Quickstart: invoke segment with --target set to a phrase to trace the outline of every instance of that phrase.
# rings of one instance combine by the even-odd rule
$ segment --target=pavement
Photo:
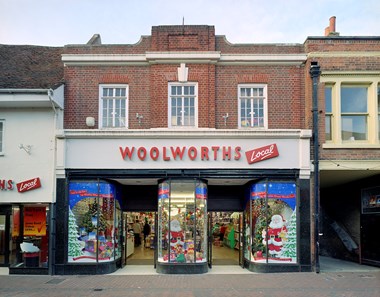
[[[311,272],[305,273],[253,273],[235,266],[213,266],[210,272],[200,275],[169,275],[157,274],[151,267],[133,266],[126,267],[108,275],[64,275],[60,276],[14,275],[7,275],[5,267],[0,270],[0,297],[7,297],[61,297],[104,296],[111,297],[123,296],[170,297],[174,296],[189,297],[204,297],[209,296],[222,297],[241,296],[248,297],[252,296],[263,297],[336,297],[380,297],[380,268],[328,258],[320,257],[321,269],[320,273]]]

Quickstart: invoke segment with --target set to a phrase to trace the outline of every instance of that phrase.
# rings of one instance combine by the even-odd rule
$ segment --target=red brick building
[[[378,243],[371,236],[379,222],[380,202],[379,184],[380,164],[379,121],[380,37],[344,37],[335,32],[335,18],[331,18],[325,37],[307,37],[305,44],[232,44],[223,36],[216,36],[214,26],[154,26],[150,36],[143,36],[138,43],[130,45],[104,45],[97,34],[87,44],[64,46],[62,58],[64,69],[65,91],[64,129],[57,132],[56,203],[51,205],[52,231],[56,235],[49,254],[51,274],[77,274],[108,273],[137,262],[134,255],[141,252],[141,247],[135,247],[130,231],[135,220],[149,221],[152,231],[150,243],[154,248],[149,259],[144,259],[160,273],[205,273],[210,268],[221,263],[239,265],[256,272],[305,271],[319,271],[319,254],[375,265],[379,263]],[[223,236],[213,231],[216,224],[225,224]]]

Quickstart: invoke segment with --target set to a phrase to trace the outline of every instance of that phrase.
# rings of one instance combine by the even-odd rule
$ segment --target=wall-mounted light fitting
[[[136,118],[138,121],[139,125],[141,125],[143,117],[144,116],[138,113],[136,113]]]
[[[95,125],[95,118],[93,117],[86,117],[86,125],[89,127],[94,127]]]
[[[26,153],[30,155],[30,150],[31,152],[32,145],[29,145],[19,144],[19,149],[21,149],[25,150]]]
[[[224,119],[224,124],[226,127],[227,119],[229,118],[229,114],[227,113],[221,117]]]

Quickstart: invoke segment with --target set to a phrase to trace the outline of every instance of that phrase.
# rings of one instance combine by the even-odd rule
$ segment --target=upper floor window
[[[377,99],[378,115],[378,138],[380,142],[380,85],[379,83],[377,90]]]
[[[99,128],[128,128],[128,85],[100,85],[99,94],[100,92],[99,113]]]
[[[168,92],[169,96],[169,110],[168,114],[169,120],[169,127],[198,127],[198,114],[197,109],[198,99],[198,87],[196,83],[170,83]]]
[[[321,75],[321,82],[325,82],[325,90],[324,94],[325,108],[325,137],[327,144],[349,146],[353,144],[358,145],[379,144],[380,136],[380,105],[379,77],[372,78],[368,76],[360,77],[337,75],[332,76],[326,75]]]
[[[0,155],[4,153],[4,121],[2,120],[0,120]]]
[[[267,128],[267,85],[238,85],[238,99],[239,105],[238,109],[239,123],[239,128]]]

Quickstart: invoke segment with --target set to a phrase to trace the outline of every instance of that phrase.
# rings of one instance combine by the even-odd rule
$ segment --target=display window
[[[297,210],[296,206],[297,202],[297,188],[295,182],[279,181],[273,181],[267,180],[267,181],[254,184],[250,187],[249,198],[246,203],[245,212],[245,236],[246,248],[244,253],[245,259],[252,262],[267,263],[279,263],[284,264],[297,262]]]
[[[122,214],[121,207],[116,190],[114,185],[104,182],[71,182],[69,186],[68,244],[68,262],[72,263],[85,262],[103,262],[112,261],[121,257],[121,244]]]
[[[10,260],[11,267],[26,268],[48,268],[48,244],[49,240],[48,223],[49,207],[44,205],[38,205],[32,204],[30,205],[18,205],[12,207],[11,226],[11,231]]]
[[[207,215],[207,185],[200,181],[174,181],[172,180],[163,182],[159,184],[158,207],[158,262],[169,263],[194,263],[207,262]]]

